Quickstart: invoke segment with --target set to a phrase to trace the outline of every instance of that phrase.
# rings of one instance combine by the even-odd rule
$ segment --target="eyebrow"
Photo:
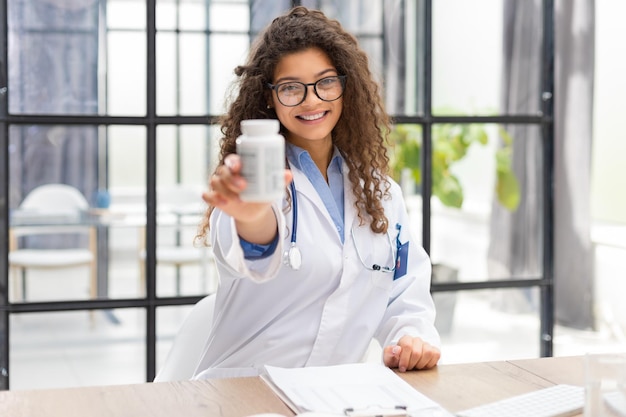
[[[300,79],[295,77],[291,77],[287,76],[288,77],[284,77],[277,79],[274,83],[274,84],[278,84],[282,82],[291,81],[299,81]],[[314,75],[317,77],[321,77],[325,75],[330,72],[335,72],[333,73],[337,74],[337,70],[333,68],[328,68]]]

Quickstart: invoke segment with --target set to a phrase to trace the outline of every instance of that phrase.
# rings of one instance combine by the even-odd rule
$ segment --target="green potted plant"
[[[453,165],[464,158],[471,146],[485,146],[490,139],[482,124],[436,124],[432,129],[432,195],[436,197],[447,207],[462,208],[464,197],[462,185],[451,169]],[[422,181],[422,146],[423,140],[421,126],[412,124],[397,124],[390,133],[390,157],[392,176],[400,183],[404,182],[406,173],[418,188]],[[520,199],[519,183],[512,169],[511,159],[513,138],[501,127],[499,133],[502,140],[502,146],[498,148],[495,155],[496,161],[496,175],[495,194],[500,204],[513,212],[517,209]],[[433,295],[437,308],[437,318],[435,324],[441,334],[447,334],[451,331],[456,300],[456,292],[442,292]],[[458,280],[458,270],[448,265],[434,263],[432,280],[439,282],[452,282]]]
[[[445,206],[458,208],[462,207],[464,197],[462,185],[451,169],[454,164],[464,158],[472,145],[485,145],[490,141],[483,124],[438,124],[433,126],[432,135],[432,194],[440,200]],[[420,125],[408,124],[397,124],[390,133],[391,159],[392,175],[396,181],[401,182],[403,172],[409,172],[415,184],[421,184],[422,178],[421,162],[422,142],[422,130]],[[495,193],[500,204],[512,211],[516,210],[520,199],[519,185],[511,166],[512,144],[513,140],[504,129],[500,127],[499,132],[504,144],[496,152],[496,178]]]

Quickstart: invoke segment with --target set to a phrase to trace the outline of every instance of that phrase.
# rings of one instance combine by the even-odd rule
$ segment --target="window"
[[[74,267],[69,272],[17,271],[2,256],[0,265],[0,388],[23,388],[52,387],[60,377],[89,362],[97,372],[81,372],[65,385],[149,382],[168,350],[173,334],[191,305],[215,288],[215,275],[209,254],[191,246],[202,208],[198,198],[216,161],[219,128],[216,124],[235,66],[241,63],[254,36],[275,16],[296,4],[320,9],[340,20],[368,52],[372,71],[384,87],[387,108],[394,116],[396,141],[407,140],[421,151],[398,173],[414,222],[411,227],[436,264],[433,290],[441,313],[437,326],[454,343],[455,327],[469,325],[458,318],[478,310],[477,320],[494,320],[493,310],[485,308],[485,299],[499,299],[507,306],[517,303],[532,313],[521,316],[539,336],[522,354],[551,355],[552,315],[550,190],[543,187],[551,175],[551,107],[539,93],[552,91],[552,16],[551,1],[530,11],[535,21],[527,75],[516,72],[502,52],[504,1],[476,2],[457,0],[297,1],[249,0],[133,0],[65,1],[7,0],[1,24],[7,34],[8,53],[0,74],[6,74],[0,94],[0,153],[5,170],[0,173],[0,191],[8,206],[1,206],[0,232],[5,236],[17,225],[33,227],[87,225],[95,229],[95,281],[90,280],[89,267]],[[81,192],[89,206],[76,218],[61,210],[50,217],[19,211],[24,198],[37,186],[48,183],[68,184]],[[518,218],[500,203],[493,189],[503,174],[534,186],[518,190],[523,199],[538,202],[533,216]],[[461,131],[474,141],[449,169],[456,194],[442,193],[437,160]],[[69,362],[54,369],[34,360],[43,356],[34,346],[46,346],[48,354],[69,357]],[[31,248],[58,249],[70,243],[35,240],[22,241]],[[502,91],[519,76],[533,75],[520,91]],[[25,380],[29,362],[40,365],[38,382]],[[511,264],[509,247],[526,253],[520,264]],[[499,231],[516,229],[519,233],[504,236]],[[497,322],[506,323],[505,308]],[[9,254],[4,238],[0,251]],[[458,189],[464,194],[460,209]],[[512,98],[503,105],[502,96]]]

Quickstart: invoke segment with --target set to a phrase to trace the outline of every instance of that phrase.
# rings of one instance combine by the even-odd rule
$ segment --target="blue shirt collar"
[[[312,178],[306,168],[308,164],[304,163],[305,158],[312,162],[312,159],[308,151],[286,141],[286,150],[287,158],[291,164],[292,164],[298,169],[304,172],[308,178]],[[343,159],[337,147],[334,147],[332,157],[329,166],[334,165],[334,168],[343,174]]]

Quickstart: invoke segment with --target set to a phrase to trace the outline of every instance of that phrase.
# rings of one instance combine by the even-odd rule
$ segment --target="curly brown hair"
[[[327,18],[322,12],[298,6],[273,21],[259,36],[252,46],[245,64],[234,69],[238,79],[233,86],[236,96],[231,101],[228,111],[221,119],[221,131],[223,135],[219,160],[220,166],[227,155],[236,152],[236,138],[241,135],[240,122],[246,119],[277,119],[274,109],[268,108],[271,91],[267,84],[272,82],[275,69],[282,56],[312,48],[319,48],[327,54],[339,74],[347,76],[343,100],[342,114],[332,133],[333,144],[338,148],[349,168],[349,178],[356,201],[356,207],[361,224],[370,219],[370,229],[376,233],[387,233],[388,223],[382,204],[382,198],[389,198],[390,183],[387,178],[389,160],[386,143],[391,121],[385,110],[379,87],[369,69],[368,57],[360,47],[355,37],[344,30],[337,20]],[[209,217],[214,207],[209,207],[200,230],[199,237],[206,237]]]

